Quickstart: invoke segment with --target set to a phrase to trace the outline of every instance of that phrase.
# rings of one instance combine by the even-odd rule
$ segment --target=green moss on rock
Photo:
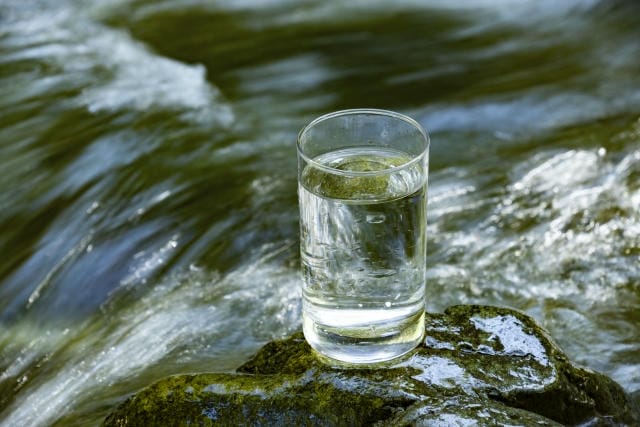
[[[640,417],[636,404],[620,386],[606,376],[575,366],[530,317],[510,309],[482,306],[455,306],[440,314],[428,314],[426,320],[427,335],[421,346],[405,358],[373,367],[354,367],[323,360],[311,350],[300,332],[285,340],[268,343],[249,361],[239,368],[237,374],[204,374],[169,377],[143,390],[120,405],[105,421],[105,426],[154,425],[220,425],[241,423],[247,425],[442,425],[475,422],[481,425],[511,424],[532,425],[582,424],[640,424]]]
[[[507,406],[498,402],[487,400],[480,402],[476,398],[465,396],[457,396],[450,398],[443,398],[436,396],[413,405],[405,411],[400,412],[393,417],[377,424],[379,427],[426,426],[503,426],[512,425],[535,426],[560,426],[563,425],[533,412]]]

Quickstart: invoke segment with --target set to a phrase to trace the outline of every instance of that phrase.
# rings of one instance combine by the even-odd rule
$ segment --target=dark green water
[[[414,116],[432,136],[428,234],[429,310],[440,310],[455,303],[486,303],[516,307],[536,317],[575,361],[612,376],[631,392],[640,389],[640,28],[640,8],[635,1],[472,0],[457,6],[443,0],[387,2],[251,1],[2,0],[0,8],[0,425],[96,425],[116,403],[150,382],[172,373],[233,370],[266,341],[300,328],[298,229],[295,142],[297,131],[316,115],[343,108],[372,107],[392,109]]]

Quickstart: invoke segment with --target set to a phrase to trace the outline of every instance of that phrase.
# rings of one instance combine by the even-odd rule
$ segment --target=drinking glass
[[[298,164],[298,190],[300,210],[300,243],[303,283],[303,329],[306,340],[318,352],[331,359],[354,364],[368,364],[394,359],[412,350],[423,339],[426,271],[426,218],[429,138],[425,130],[413,119],[395,112],[372,109],[355,109],[335,112],[317,118],[301,130],[297,142]]]

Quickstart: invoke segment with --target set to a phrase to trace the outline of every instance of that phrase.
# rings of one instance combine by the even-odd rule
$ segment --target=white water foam
[[[557,272],[562,263],[578,259],[590,260],[597,259],[601,262],[592,265],[593,269],[604,268],[602,261],[613,256],[624,262],[624,258],[616,254],[626,244],[640,243],[640,206],[637,202],[640,192],[624,185],[625,180],[637,167],[640,151],[633,151],[615,163],[608,161],[605,151],[570,150],[553,156],[534,167],[512,185],[513,197],[530,197],[537,194],[541,199],[539,203],[523,208],[508,202],[501,206],[498,215],[526,214],[527,209],[534,211],[531,215],[549,205],[551,217],[542,230],[537,228],[534,234],[543,234],[542,242],[534,247],[537,267],[552,273]],[[609,208],[617,209],[622,213],[602,223],[597,218],[599,212],[605,211]],[[574,226],[576,218],[583,218],[584,225]],[[611,276],[610,286],[620,281]],[[610,272],[601,271],[606,275]]]
[[[476,281],[485,276],[484,269],[516,283],[511,290],[528,296],[566,297],[578,293],[594,302],[616,295],[617,284],[624,285],[636,279],[638,270],[631,263],[633,259],[625,254],[625,248],[640,245],[640,189],[624,184],[637,172],[640,156],[639,150],[634,150],[621,157],[608,155],[604,149],[545,152],[513,167],[510,183],[501,196],[486,194],[483,189],[474,184],[472,176],[462,177],[450,170],[441,172],[431,178],[430,215],[429,234],[431,240],[447,247],[448,251],[461,257],[450,272],[455,278]],[[490,208],[488,213],[478,226],[464,230],[448,230],[441,225],[453,215],[466,215],[475,210]],[[590,269],[573,278],[579,281],[568,281],[560,287],[555,279],[561,275],[563,268],[578,260],[590,264]],[[508,233],[509,224],[531,221],[531,225],[515,234]],[[445,273],[447,263],[434,265],[429,277],[436,278]],[[617,215],[607,216],[606,212],[612,208]],[[597,281],[589,282],[589,276],[600,277]],[[536,278],[541,281],[534,286],[529,282]],[[583,285],[589,287],[580,291]]]
[[[65,83],[83,89],[74,101],[93,113],[133,110],[141,112],[164,110],[174,111],[185,120],[204,124],[228,126],[235,120],[232,109],[224,100],[220,90],[207,81],[205,68],[198,64],[189,65],[157,55],[124,31],[108,27],[92,19],[90,3],[78,2],[56,2],[53,8],[51,4],[28,1],[24,4],[14,1],[4,4],[6,17],[4,30],[7,35],[2,41],[3,47],[11,47],[14,51],[2,56],[4,61],[34,60],[54,65],[58,69]]]

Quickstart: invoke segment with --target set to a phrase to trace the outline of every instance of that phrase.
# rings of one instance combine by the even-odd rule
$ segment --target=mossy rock
[[[161,425],[294,425],[337,426],[374,425],[385,426],[408,425],[640,425],[640,414],[636,404],[617,383],[605,376],[574,365],[530,317],[511,309],[481,306],[453,306],[441,314],[428,314],[426,320],[427,335],[421,346],[404,358],[382,365],[356,368],[327,361],[316,355],[298,332],[286,340],[270,342],[233,374],[204,374],[173,376],[162,380],[139,392],[120,405],[105,421],[104,426]]]

